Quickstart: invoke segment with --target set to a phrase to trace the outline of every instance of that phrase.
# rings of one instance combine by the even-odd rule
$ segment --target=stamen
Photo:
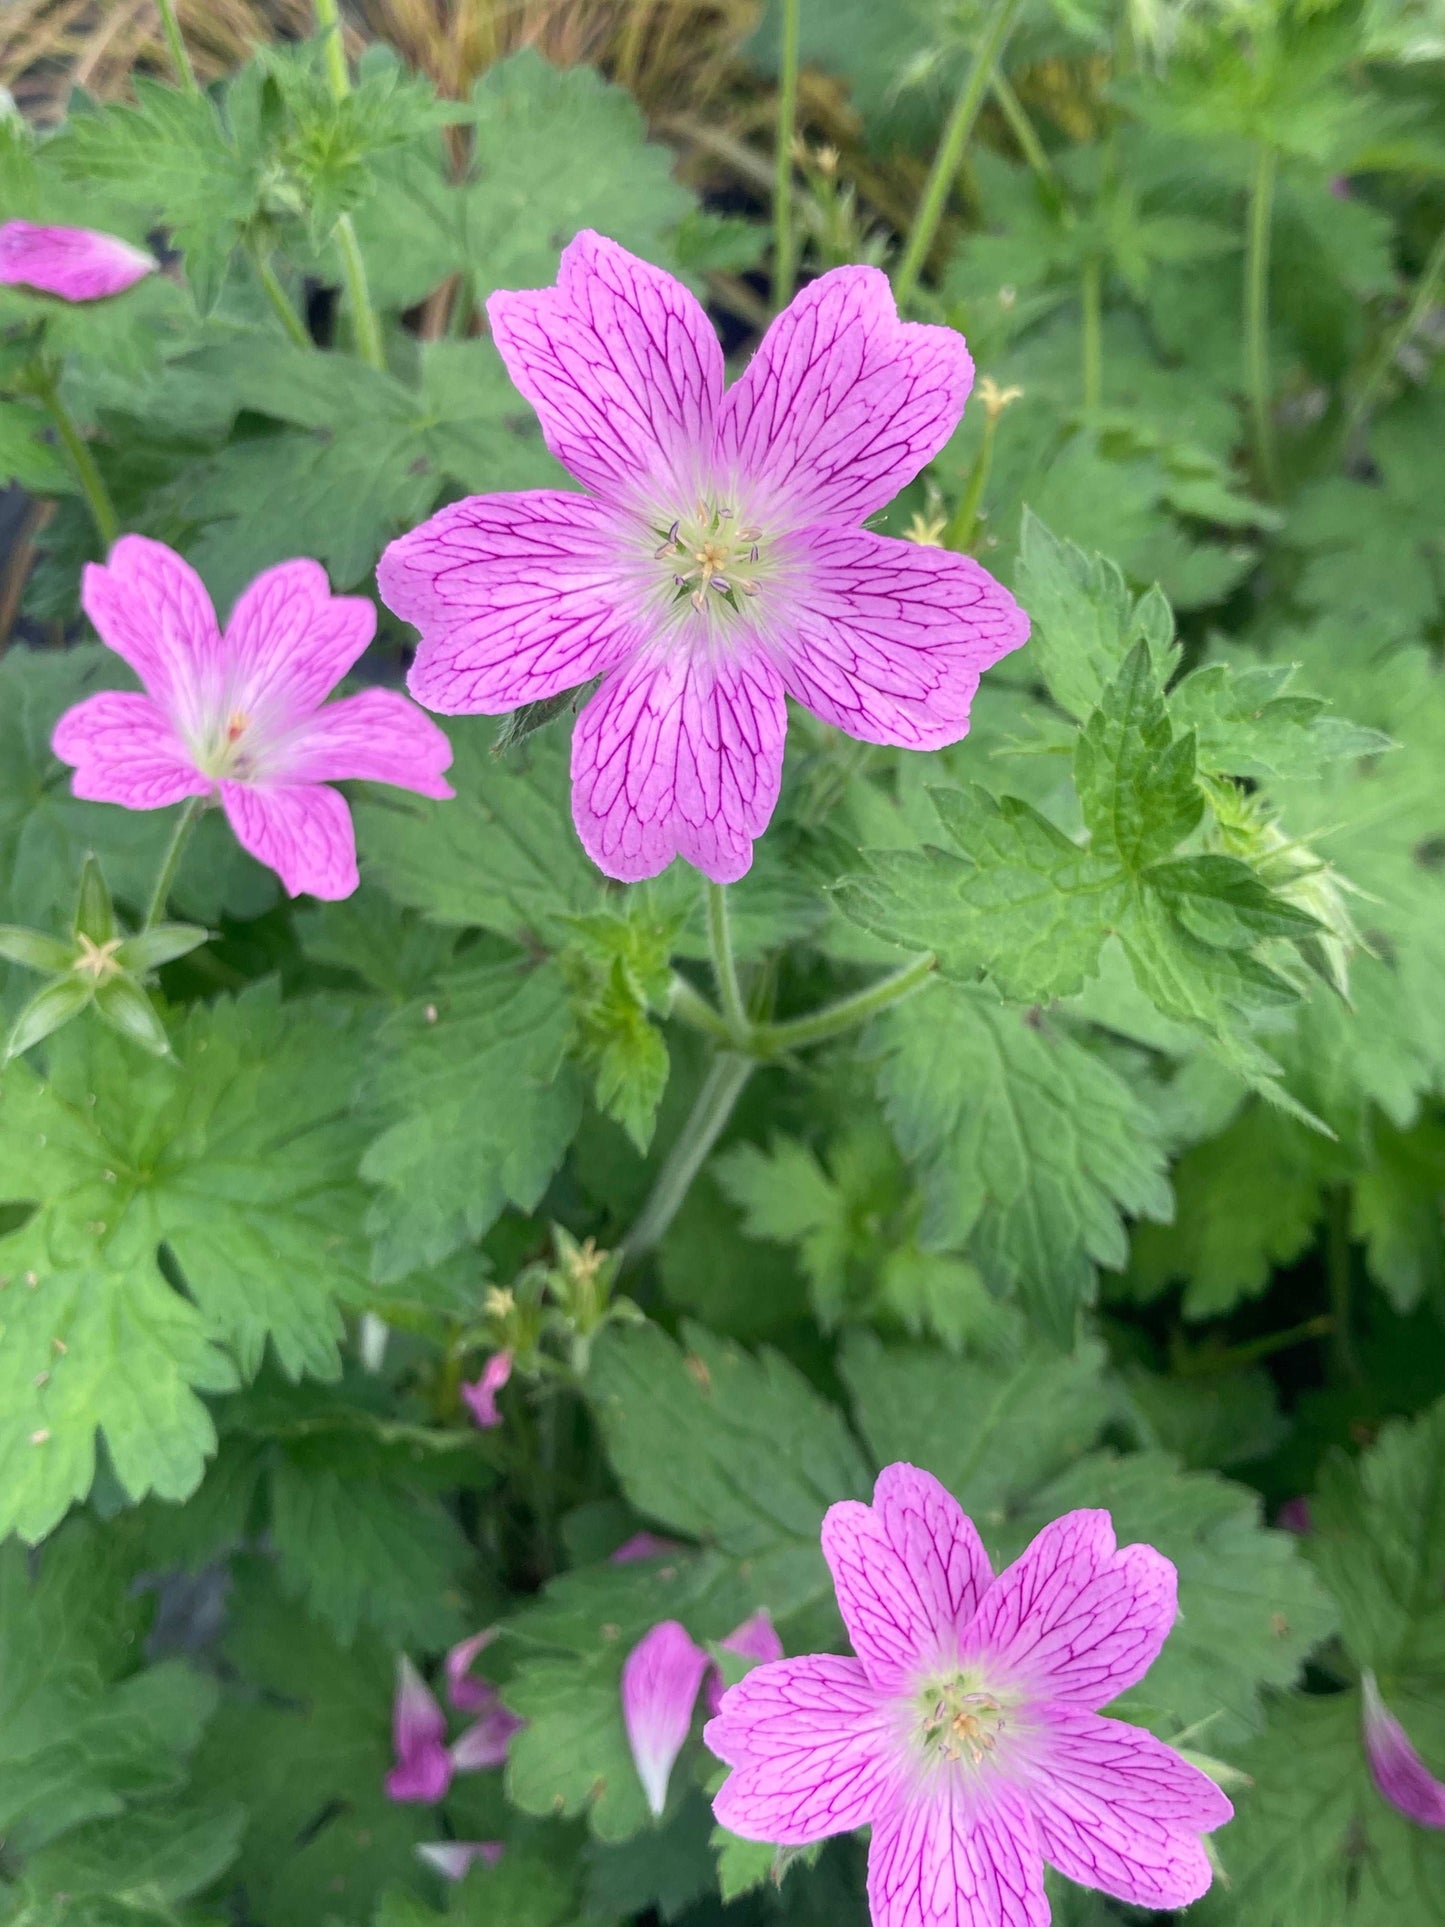
[[[731,584],[724,578],[713,574],[710,578],[709,586],[716,591],[725,595],[731,592]]]
[[[746,578],[737,578],[734,583],[735,587],[747,596],[757,596],[760,592],[759,585],[753,580]]]
[[[700,588],[693,591],[690,599],[695,609],[699,613],[705,612],[706,606],[706,599],[704,591]]]
[[[755,541],[751,546],[748,558],[750,562],[755,563],[759,560],[760,552],[758,544]]]

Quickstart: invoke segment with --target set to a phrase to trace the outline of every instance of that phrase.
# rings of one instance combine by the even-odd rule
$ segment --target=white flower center
[[[660,540],[653,557],[663,571],[664,597],[674,605],[688,604],[701,616],[740,614],[751,600],[763,595],[769,571],[762,529],[746,522],[734,504],[700,500],[667,527],[654,529]]]
[[[977,1768],[988,1764],[1009,1724],[1013,1707],[1007,1697],[985,1687],[976,1675],[960,1674],[929,1682],[919,1690],[914,1703],[918,1713],[917,1738],[927,1759]]]
[[[255,759],[246,740],[252,719],[238,709],[228,715],[223,729],[195,746],[196,766],[215,780],[246,780],[255,774]]]

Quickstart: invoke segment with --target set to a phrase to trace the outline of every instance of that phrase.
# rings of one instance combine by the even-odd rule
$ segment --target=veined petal
[[[168,546],[141,536],[125,535],[114,544],[105,564],[87,564],[82,576],[82,606],[104,643],[124,659],[183,735],[203,736],[219,716],[225,699],[225,662],[220,633],[209,595],[196,571]]]
[[[572,740],[573,813],[583,845],[604,874],[626,882],[655,876],[678,854],[719,884],[738,880],[752,864],[752,843],[770,821],[780,786],[786,719],[782,682],[775,666],[761,650],[740,650],[709,661],[699,652],[661,646],[640,654],[608,678],[582,711]]]
[[[1371,1773],[1379,1792],[1401,1813],[1425,1828],[1445,1828],[1445,1784],[1432,1774],[1416,1750],[1399,1720],[1385,1707],[1373,1673],[1367,1672],[1363,1680],[1363,1736]]]
[[[354,831],[347,803],[338,792],[323,785],[251,785],[225,780],[220,785],[221,799],[231,827],[242,847],[277,873],[290,896],[308,893],[324,900],[337,900],[351,895],[358,886]]]
[[[441,774],[453,761],[452,745],[442,728],[398,691],[373,688],[326,705],[297,727],[274,751],[275,774],[287,782],[305,784],[357,779],[382,782],[432,797],[449,798],[455,793]]]
[[[1045,1860],[1070,1879],[1146,1909],[1167,1910],[1185,1906],[1202,1895],[1211,1883],[1211,1868],[1200,1837],[1232,1818],[1233,1806],[1212,1780],[1162,1741],[1140,1728],[1072,1708],[1045,1706],[1032,1712],[1039,1731],[1028,1736],[1027,1795]]]
[[[302,558],[278,564],[257,576],[235,601],[226,627],[225,642],[229,668],[228,709],[250,718],[263,735],[283,731],[313,712],[365,651],[375,632],[376,612],[370,598],[332,595],[326,571],[315,561]]]
[[[623,543],[617,513],[590,497],[554,491],[476,497],[448,506],[386,548],[377,569],[378,587],[388,607],[422,633],[408,682],[415,699],[438,712],[499,714],[583,684],[625,659],[641,642],[632,591],[624,578]]]
[[[873,1927],[1048,1927],[1051,1912],[1044,1892],[1042,1857],[1033,1821],[1017,1789],[996,1784],[982,1800],[954,1775],[943,1774],[909,1802],[900,1804],[874,1823],[868,1863],[868,1894]]]
[[[190,797],[206,795],[213,787],[211,780],[196,770],[167,716],[151,698],[140,693],[106,691],[85,698],[61,715],[51,739],[55,755],[74,768],[71,789],[77,797],[141,810],[163,807]]]
[[[157,269],[154,256],[108,233],[78,228],[36,225],[19,219],[0,224],[0,285],[23,285],[77,303],[115,295]]]
[[[468,1842],[447,1841],[419,1844],[416,1848],[417,1856],[423,1863],[450,1880],[462,1880],[474,1865],[495,1866],[505,1854],[505,1843],[498,1841]]]
[[[828,1561],[849,1637],[873,1684],[882,1691],[905,1693],[927,1672],[956,1663],[964,1630],[974,1615],[992,1576],[987,1556],[972,1520],[934,1476],[901,1462],[885,1469],[877,1481],[872,1506],[848,1500],[831,1506],[822,1525],[822,1549]]]
[[[762,1664],[723,1694],[719,1714],[705,1727],[704,1738],[712,1753],[734,1768],[713,1802],[718,1823],[744,1838],[788,1844],[805,1844],[873,1822],[893,1804],[909,1769],[895,1735],[896,1712],[890,1700],[875,1689],[858,1660],[831,1655],[809,1655]]]
[[[548,447],[573,475],[603,496],[651,496],[650,483],[695,488],[698,456],[708,446],[723,382],[722,353],[714,330],[699,303],[680,282],[596,233],[585,229],[565,249],[554,289],[494,293],[486,305],[492,333],[513,382],[537,411]]]
[[[972,558],[858,529],[815,527],[798,531],[779,544],[780,552],[805,588],[794,593],[782,667],[788,693],[824,721],[864,741],[927,750],[957,741],[967,732],[970,708],[981,674],[1028,638],[1029,621],[1012,596]]]
[[[721,1649],[758,1664],[780,1660],[784,1655],[783,1645],[767,1609],[761,1609],[748,1618],[718,1643]],[[726,1689],[720,1672],[715,1665],[709,1672],[707,1684],[707,1703],[710,1714],[717,1715]]]
[[[964,1659],[985,1664],[991,1678],[1023,1687],[1037,1698],[1097,1710],[1143,1677],[1162,1648],[1177,1612],[1177,1583],[1174,1565],[1150,1546],[1134,1545],[1118,1550],[1109,1514],[1102,1510],[1078,1510],[1051,1522],[987,1591],[964,1641]]]
[[[443,1797],[451,1781],[452,1768],[445,1744],[446,1720],[441,1708],[410,1660],[403,1654],[398,1661],[397,1683],[393,1707],[393,1744],[395,1764],[386,1779],[387,1796],[396,1801],[434,1802]]]
[[[491,1354],[476,1382],[461,1384],[461,1394],[478,1426],[489,1430],[502,1424],[502,1415],[497,1404],[497,1393],[509,1382],[515,1357],[510,1349],[503,1349]]]
[[[660,1817],[665,1807],[670,1773],[687,1738],[702,1677],[710,1661],[677,1620],[656,1624],[631,1651],[622,1669],[621,1688],[623,1719],[636,1767],[653,1816]]]
[[[804,289],[770,325],[751,363],[723,400],[716,429],[716,468],[746,482],[749,513],[767,524],[780,515],[795,526],[833,521],[857,523],[888,504],[940,449],[957,426],[972,383],[973,366],[962,336],[950,328],[899,322],[888,278],[875,267],[845,266],[827,272]]]

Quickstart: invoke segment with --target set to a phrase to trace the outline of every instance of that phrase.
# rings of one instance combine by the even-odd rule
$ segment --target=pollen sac
[[[673,603],[689,603],[700,616],[740,607],[739,596],[755,597],[762,592],[757,574],[741,575],[738,564],[754,569],[764,561],[761,528],[742,523],[732,503],[699,501],[687,515],[677,517],[666,529],[658,527],[653,531],[661,538],[652,556],[667,567]]]

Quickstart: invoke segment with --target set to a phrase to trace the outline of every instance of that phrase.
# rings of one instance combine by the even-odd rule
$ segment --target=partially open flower
[[[123,291],[158,267],[154,257],[110,234],[86,229],[36,225],[20,219],[0,224],[0,285],[21,285],[77,303],[111,296]]]

